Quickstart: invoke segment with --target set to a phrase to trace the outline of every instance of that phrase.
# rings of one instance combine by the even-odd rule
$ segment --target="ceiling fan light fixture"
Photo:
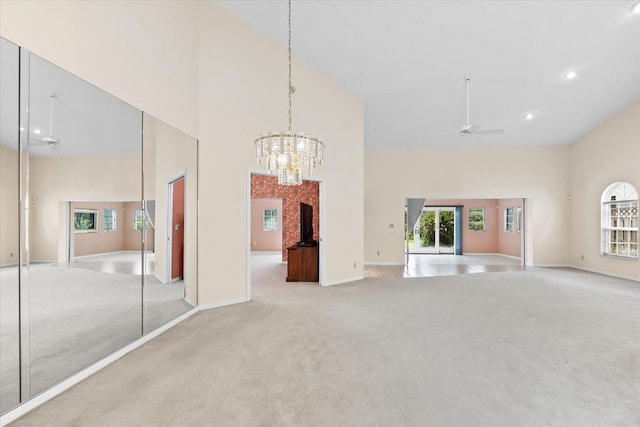
[[[577,76],[577,72],[574,70],[570,70],[572,71],[567,72],[565,76],[568,80],[572,80],[576,78]]]

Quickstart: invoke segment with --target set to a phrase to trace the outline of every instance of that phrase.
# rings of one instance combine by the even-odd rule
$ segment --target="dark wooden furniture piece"
[[[319,278],[318,245],[305,247],[293,246],[287,248],[288,253],[287,270],[286,282],[318,282]]]

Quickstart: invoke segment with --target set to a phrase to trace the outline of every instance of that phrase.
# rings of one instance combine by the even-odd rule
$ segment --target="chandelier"
[[[289,0],[288,5],[288,84],[288,132],[274,132],[262,135],[254,141],[258,163],[267,165],[269,172],[278,177],[278,185],[300,185],[303,178],[312,174],[314,167],[322,164],[325,145],[321,140],[303,133],[292,132],[292,94],[296,91],[291,82],[291,0]]]

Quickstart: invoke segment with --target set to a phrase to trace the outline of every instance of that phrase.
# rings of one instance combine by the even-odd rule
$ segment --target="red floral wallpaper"
[[[305,181],[299,186],[282,186],[277,184],[277,177],[265,175],[251,174],[251,198],[279,198],[283,200],[283,211],[282,215],[283,233],[283,248],[282,259],[287,261],[287,248],[296,244],[300,239],[300,201],[312,205],[314,209],[313,223],[314,237],[317,241],[319,234],[319,182],[313,181]]]

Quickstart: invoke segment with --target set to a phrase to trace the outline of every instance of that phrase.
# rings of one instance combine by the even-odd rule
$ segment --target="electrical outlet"
[[[377,255],[379,256],[380,255],[380,251],[377,251]]]
[[[584,260],[584,255],[581,255],[581,260]]]
[[[354,269],[357,268],[357,263],[355,262],[354,261],[353,266]]]

